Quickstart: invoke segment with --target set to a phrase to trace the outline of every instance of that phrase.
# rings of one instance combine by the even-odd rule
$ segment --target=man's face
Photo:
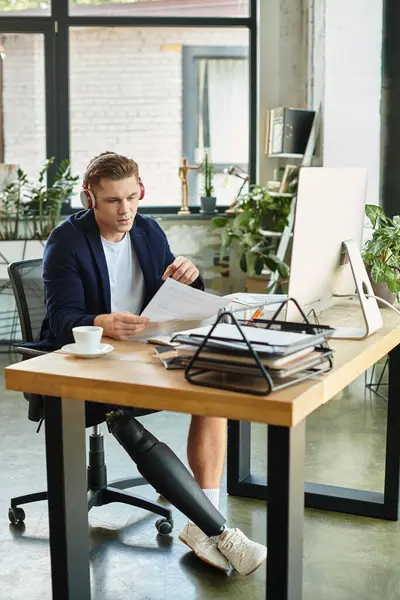
[[[133,176],[122,180],[116,181],[104,178],[93,188],[93,192],[96,198],[95,217],[101,233],[103,237],[115,238],[115,241],[122,239],[123,235],[131,229],[137,212],[140,190],[136,177]]]

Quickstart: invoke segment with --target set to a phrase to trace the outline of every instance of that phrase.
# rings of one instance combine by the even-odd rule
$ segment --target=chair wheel
[[[20,507],[10,507],[8,512],[8,516],[10,521],[12,524],[16,524],[25,520],[25,514],[24,510]]]
[[[160,536],[161,535],[169,535],[173,530],[173,521],[172,519],[170,520],[162,518],[163,519],[158,519],[155,524],[155,526]]]

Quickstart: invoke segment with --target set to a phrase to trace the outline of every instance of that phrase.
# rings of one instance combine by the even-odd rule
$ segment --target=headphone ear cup
[[[138,182],[138,183],[140,190],[139,201],[143,199],[145,195],[145,189],[141,179],[139,177]]]
[[[88,189],[82,189],[80,193],[80,198],[82,206],[87,209],[90,209],[95,207],[95,197],[92,191]]]

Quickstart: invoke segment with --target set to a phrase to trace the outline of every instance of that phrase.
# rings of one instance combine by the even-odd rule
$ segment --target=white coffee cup
[[[76,346],[76,349],[80,352],[89,354],[95,352],[99,349],[101,340],[103,333],[103,328],[96,326],[79,326],[72,329],[72,331]]]

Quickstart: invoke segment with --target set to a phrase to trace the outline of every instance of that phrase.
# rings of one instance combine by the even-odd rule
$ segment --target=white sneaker
[[[263,545],[253,541],[246,537],[242,531],[238,529],[228,529],[220,537],[218,543],[218,548],[221,552],[231,564],[233,568],[237,570],[240,574],[249,575],[255,571],[266,560],[267,554],[267,548]]]
[[[228,561],[221,553],[218,549],[218,539],[206,536],[203,531],[194,524],[189,521],[179,535],[179,539],[190,548],[192,549],[196,556],[211,565],[226,572],[230,571],[230,565]]]

